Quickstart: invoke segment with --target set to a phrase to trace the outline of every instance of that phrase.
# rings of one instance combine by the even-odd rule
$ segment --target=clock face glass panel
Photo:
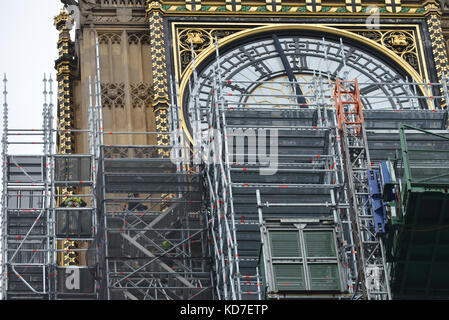
[[[332,93],[332,86],[336,78],[343,80],[358,80],[363,107],[369,109],[382,110],[419,108],[419,103],[414,99],[408,98],[412,93],[409,86],[400,84],[410,80],[402,69],[387,62],[372,49],[352,45],[339,39],[335,39],[303,35],[278,35],[275,40],[271,34],[220,50],[220,69],[218,73],[216,60],[204,67],[200,66],[197,81],[198,86],[194,88],[196,100],[188,96],[184,100],[187,106],[184,110],[185,116],[192,121],[199,116],[206,123],[206,117],[213,103],[214,81],[221,80],[224,84],[224,91],[227,106],[238,108],[242,107],[255,108],[298,108],[306,106],[311,107],[317,103],[317,89],[322,95],[325,105],[333,108]],[[200,107],[200,113],[196,112],[194,100]],[[295,92],[303,96],[302,101],[295,96]],[[289,80],[293,76],[295,80],[294,86]]]

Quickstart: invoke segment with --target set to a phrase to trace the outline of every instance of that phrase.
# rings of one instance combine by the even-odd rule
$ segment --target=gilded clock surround
[[[355,40],[383,53],[398,65],[415,81],[419,83],[423,83],[423,77],[417,73],[415,69],[402,59],[395,53],[390,50],[385,50],[385,48],[375,41],[361,36],[355,33],[326,26],[322,25],[290,24],[273,24],[270,25],[241,31],[226,37],[218,41],[219,47],[226,45],[234,41],[269,31],[290,30],[299,30],[318,31],[324,34],[332,34]],[[179,86],[180,97],[183,97],[185,91],[189,80],[193,71],[192,65],[190,65],[184,73]],[[210,46],[205,49],[197,56],[196,61],[197,65],[201,64],[201,62],[205,60],[211,55],[215,54],[215,46]],[[183,128],[190,140],[193,141],[184,118],[183,112],[181,112],[181,117]],[[181,102],[181,110],[183,110],[183,105]],[[425,88],[421,88],[424,93]]]
[[[324,24],[324,26],[328,26],[355,33],[365,38],[375,41],[384,47],[384,50],[390,50],[411,66],[424,79],[428,79],[427,68],[421,42],[419,25],[403,25],[399,28],[394,25],[385,25],[379,26],[379,29],[363,29],[361,25],[356,25]],[[220,39],[224,38],[240,31],[248,30],[263,26],[274,26],[277,24],[238,24],[232,28],[225,26],[228,24],[217,24],[213,27],[205,26],[201,23],[188,23],[181,22],[172,24],[173,43],[176,43],[173,47],[173,55],[175,57],[175,72],[178,79],[183,78],[188,67],[191,61],[191,55],[190,40],[197,40],[193,42],[195,56],[197,56],[204,50],[215,43],[215,38]]]
[[[186,82],[191,73],[191,50],[190,46],[192,42],[198,65],[207,55],[202,53],[208,51],[212,54],[216,37],[221,44],[249,36],[256,28],[287,28],[301,24],[291,22],[293,17],[300,19],[316,18],[316,23],[306,23],[313,28],[332,27],[332,32],[370,45],[379,44],[376,48],[384,53],[397,63],[417,82],[439,81],[436,76],[428,73],[428,68],[434,65],[438,72],[438,78],[447,65],[446,57],[441,52],[441,44],[432,43],[433,61],[428,65],[429,59],[421,39],[427,37],[423,35],[430,30],[431,38],[442,39],[441,26],[438,25],[440,13],[436,2],[431,0],[420,4],[412,4],[398,0],[388,0],[371,3],[355,0],[347,0],[337,3],[323,4],[319,1],[307,1],[303,3],[284,1],[278,1],[279,8],[270,7],[268,2],[254,1],[222,4],[216,1],[201,1],[201,7],[188,10],[183,1],[158,1],[160,10],[166,20],[171,32],[173,65],[171,70],[178,81],[181,96],[185,89]],[[367,27],[366,23],[361,23],[360,19],[366,19],[375,14],[379,19],[378,24],[372,24]],[[232,26],[219,20],[223,15],[239,17]],[[264,17],[280,16],[282,23],[263,23]],[[340,23],[318,23],[328,16],[338,18]],[[244,17],[257,17],[259,22],[243,22]],[[192,17],[189,22],[179,18],[187,14]]]

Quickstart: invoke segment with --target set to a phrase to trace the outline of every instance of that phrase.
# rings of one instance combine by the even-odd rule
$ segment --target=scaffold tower
[[[8,123],[7,80],[3,79],[2,198],[2,294],[4,299],[186,300],[345,299],[388,300],[414,293],[412,274],[404,262],[420,265],[421,261],[413,255],[415,248],[422,249],[420,239],[433,246],[429,267],[441,271],[441,248],[446,248],[446,233],[437,230],[424,240],[416,234],[409,235],[407,229],[426,227],[404,201],[416,201],[406,190],[429,196],[428,176],[417,182],[410,176],[430,164],[418,157],[409,162],[410,152],[430,152],[443,179],[432,186],[432,193],[441,193],[446,207],[446,149],[436,153],[436,146],[447,146],[448,111],[440,107],[448,100],[447,81],[418,83],[408,80],[368,83],[348,78],[345,67],[347,53],[343,41],[331,43],[322,38],[320,46],[340,53],[341,70],[335,78],[330,72],[316,73],[305,79],[291,74],[275,83],[262,80],[228,79],[224,77],[222,49],[215,38],[215,58],[207,78],[199,72],[192,42],[192,76],[189,83],[192,140],[184,130],[177,78],[170,82],[170,104],[167,108],[167,131],[113,131],[105,128],[99,43],[96,39],[95,73],[88,81],[89,102],[87,128],[68,130],[54,127],[52,78],[44,77],[43,129],[10,129]],[[83,133],[88,139],[88,153],[57,154],[55,144],[57,135]],[[148,144],[108,144],[109,136],[152,136]],[[38,155],[11,154],[8,146],[42,143],[43,153]],[[245,93],[234,89],[243,85],[257,89],[270,84],[287,90],[268,94],[261,89]],[[426,277],[426,293],[443,293],[432,277]],[[397,107],[372,109],[364,107],[368,98]],[[430,226],[438,229],[444,226],[446,217],[442,208]],[[385,93],[398,88],[402,95],[369,96],[373,87]],[[206,83],[210,100],[202,99],[201,83]],[[169,144],[159,143],[161,134],[170,137]],[[425,135],[407,135],[408,131],[424,130]],[[273,36],[273,43],[281,45],[281,40]]]

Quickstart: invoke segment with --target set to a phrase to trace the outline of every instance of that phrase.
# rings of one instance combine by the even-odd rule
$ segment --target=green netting
[[[340,290],[340,284],[338,270],[338,266],[335,262],[335,264],[308,264],[308,269],[309,273],[311,290]]]
[[[296,231],[270,231],[269,233],[271,249],[271,253],[272,257],[278,258],[285,257],[302,257],[300,246],[299,233]]]
[[[275,286],[277,291],[306,290],[305,283],[303,265],[301,264],[273,264],[273,268],[275,281]]]
[[[333,231],[307,231],[309,232],[304,232],[304,236],[305,242],[306,247],[307,257],[336,257],[335,245],[333,237]]]
[[[449,185],[449,138],[447,137],[404,125],[400,125],[401,146],[403,155],[405,178],[410,180],[411,184],[430,185]],[[415,129],[414,131],[404,131],[406,130]]]

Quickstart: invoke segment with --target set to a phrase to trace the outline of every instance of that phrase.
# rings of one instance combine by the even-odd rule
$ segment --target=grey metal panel
[[[87,156],[85,157],[69,157],[71,156],[61,157],[59,156],[55,158],[55,181],[88,181],[92,180],[91,173],[91,158]]]
[[[226,120],[228,125],[244,125],[249,124],[262,126],[266,125],[273,126],[286,126],[290,125],[299,126],[312,126],[316,125],[316,110],[309,109],[295,110],[262,110],[257,110],[251,111],[243,110],[229,110],[225,112]]]
[[[399,123],[407,124],[416,127],[427,130],[446,129],[448,122],[448,111],[418,110],[364,110],[365,125],[367,129],[397,129]]]
[[[26,212],[8,211],[8,218],[7,222],[8,230],[7,229],[8,235],[26,235],[29,230],[31,235],[45,235],[47,231],[46,218],[47,217],[43,216],[36,223],[36,218],[39,212]],[[34,228],[30,230],[31,226],[35,223]]]
[[[48,272],[41,267],[29,266],[16,266],[15,269],[22,279],[23,279],[37,291],[43,291],[44,286],[43,281],[44,274],[46,275]],[[18,276],[14,272],[11,267],[8,267],[8,286],[7,291],[13,293],[26,293],[30,294],[32,292]]]
[[[37,183],[42,182],[46,170],[44,164],[44,158],[41,156],[8,156],[8,174],[7,178],[9,182],[32,183]]]
[[[56,236],[61,237],[92,237],[92,211],[86,210],[56,210]]]
[[[169,159],[121,159],[109,160],[105,159],[104,162],[105,165],[104,170],[107,173],[125,173],[134,174],[157,173],[176,173],[176,165],[172,164]]]
[[[94,279],[93,275],[95,271],[94,269],[84,268],[57,268],[58,286],[58,293],[69,293],[73,294],[80,293],[94,293]]]
[[[401,160],[402,157],[399,134],[398,132],[384,133],[368,132],[367,135],[369,152],[372,161],[381,161],[386,160],[389,158],[395,158],[396,152]],[[444,149],[449,150],[449,145],[447,141],[439,140],[437,137],[427,136],[423,134],[415,133],[407,133],[407,141],[409,148],[428,148],[436,150],[440,150]],[[449,133],[442,135],[449,136]]]
[[[8,209],[31,209],[35,208],[37,209],[42,208],[43,204],[43,190],[27,190],[21,189],[19,190],[7,190],[7,205]]]
[[[153,174],[129,175],[125,174],[121,175],[117,174],[109,174],[105,176],[106,184],[106,192],[116,193],[141,192],[168,192],[195,191],[199,190],[200,185],[199,184],[200,179],[199,175],[173,174]]]

